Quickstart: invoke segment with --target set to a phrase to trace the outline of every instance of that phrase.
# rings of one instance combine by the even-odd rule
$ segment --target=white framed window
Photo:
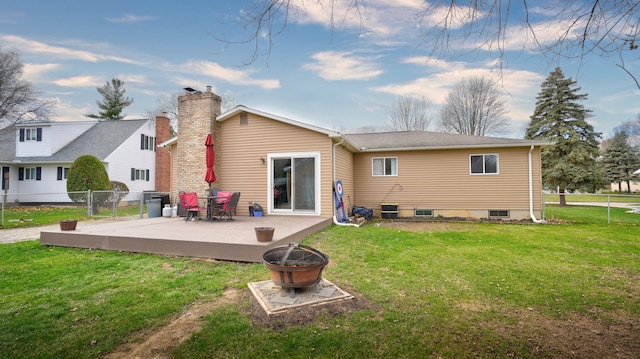
[[[28,141],[36,141],[37,139],[37,129],[33,128],[27,128],[25,131],[25,140]]]
[[[66,180],[68,177],[69,167],[57,167],[57,180]]]
[[[141,138],[140,147],[141,150],[148,150],[155,151],[156,138],[151,136],[148,136],[144,134],[141,134]]]
[[[480,155],[470,155],[470,174],[499,174],[499,158],[498,154],[482,154]]]
[[[135,172],[135,180],[146,180],[146,171],[143,169],[136,169]]]
[[[24,179],[27,180],[36,180],[37,176],[37,172],[35,167],[29,168],[28,166],[25,170]]]
[[[373,157],[372,160],[372,176],[398,176],[398,161],[397,157]]]

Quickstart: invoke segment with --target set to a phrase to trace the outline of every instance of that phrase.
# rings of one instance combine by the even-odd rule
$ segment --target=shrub
[[[67,180],[67,191],[70,199],[74,202],[87,202],[86,191],[109,191],[113,189],[105,167],[99,159],[91,155],[84,155],[77,158],[70,167]],[[110,194],[105,195],[107,196],[99,195],[93,197],[92,206],[93,214],[98,213],[99,208],[107,201]],[[82,191],[84,193],[73,193]]]
[[[129,193],[129,189],[128,186],[124,183],[116,181],[111,181],[112,189],[114,192],[111,198],[110,197],[110,201],[115,202],[117,206],[125,196],[126,197]]]

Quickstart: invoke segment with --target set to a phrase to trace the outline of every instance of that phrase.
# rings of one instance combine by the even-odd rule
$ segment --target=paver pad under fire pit
[[[318,284],[307,288],[297,288],[295,298],[281,295],[281,287],[277,285],[271,280],[249,283],[248,285],[254,296],[268,315],[285,312],[291,309],[306,306],[316,306],[331,303],[342,300],[352,300],[354,296],[344,291],[326,279],[322,278]]]

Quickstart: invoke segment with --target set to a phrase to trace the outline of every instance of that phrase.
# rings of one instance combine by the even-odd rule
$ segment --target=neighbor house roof
[[[12,124],[0,130],[0,162],[12,162],[15,158],[15,152],[16,142],[15,144],[16,136],[16,126]]]
[[[536,146],[551,145],[551,142],[481,136],[476,136],[446,133],[422,131],[400,131],[398,132],[366,133],[367,134],[346,134],[342,136],[357,150],[363,152],[387,151],[452,149],[473,148],[519,147],[528,146]]]
[[[92,155],[103,161],[130,137],[142,126],[150,120],[145,119],[140,119],[136,120],[118,120],[100,121],[51,156],[23,157],[15,157],[23,163],[62,162],[72,162],[80,156],[85,155]]]

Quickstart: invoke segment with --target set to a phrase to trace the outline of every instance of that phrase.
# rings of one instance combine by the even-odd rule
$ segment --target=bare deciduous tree
[[[508,131],[509,123],[506,117],[507,112],[505,103],[500,93],[498,85],[483,77],[463,78],[448,95],[445,103],[441,109],[440,126],[443,131],[462,134],[482,136],[503,134]]]
[[[624,61],[624,52],[638,50],[640,31],[639,4],[637,0],[584,1],[578,0],[547,2],[543,7],[536,2],[533,8],[530,1],[524,0],[519,4],[510,0],[480,0],[461,3],[450,0],[423,1],[423,7],[414,14],[420,45],[433,56],[441,58],[462,48],[471,51],[482,48],[495,50],[502,54],[510,48],[511,33],[522,32],[532,40],[539,53],[556,58],[582,59],[589,54],[606,57],[619,56],[618,66],[632,77],[639,89],[639,82]],[[364,0],[323,1],[319,0],[308,2],[297,0],[254,0],[243,12],[238,21],[249,36],[235,41],[217,37],[226,43],[254,43],[254,49],[251,61],[255,61],[258,56],[270,54],[274,36],[282,32],[289,22],[304,15],[308,6],[322,6],[332,31],[340,30],[348,18],[351,24],[354,18],[359,21],[361,31],[366,28],[368,2]],[[539,13],[554,14],[544,25],[534,21]],[[632,61],[639,61],[637,55]],[[554,36],[548,37],[550,31]]]
[[[148,118],[154,119],[157,114],[164,113],[170,120],[172,135],[176,134],[178,130],[178,98],[184,94],[181,92],[175,92],[168,95],[161,95],[156,100],[157,105],[154,109],[145,111]],[[221,94],[221,112],[224,113],[239,105],[238,100],[229,94]]]
[[[430,101],[424,97],[417,97],[401,95],[397,97],[396,102],[393,104],[389,120],[389,129],[396,131],[427,131],[431,123],[431,118],[429,112]]]
[[[19,53],[13,51],[3,52],[0,48],[0,122],[16,123],[28,119],[48,120],[51,113],[51,109],[54,104],[54,100],[44,100],[37,97],[37,92],[30,82],[21,79],[24,66],[20,59]]]

